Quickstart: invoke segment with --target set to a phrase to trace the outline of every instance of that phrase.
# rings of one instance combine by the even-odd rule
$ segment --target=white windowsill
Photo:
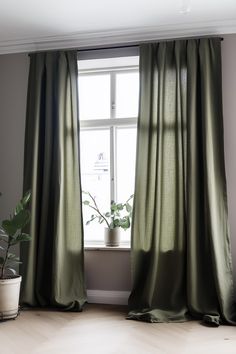
[[[118,246],[113,247],[105,246],[104,244],[100,243],[88,243],[84,245],[84,250],[87,251],[130,251],[131,249],[130,244],[126,243],[122,243]]]

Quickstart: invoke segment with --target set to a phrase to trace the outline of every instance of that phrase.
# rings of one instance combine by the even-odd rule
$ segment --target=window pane
[[[98,119],[106,119],[110,117],[110,74],[101,74],[97,75],[79,75],[79,112],[81,120]]]
[[[128,199],[130,195],[134,193],[135,164],[136,154],[136,128],[117,128],[117,201],[123,202]]]
[[[110,133],[109,129],[102,129],[104,130],[82,131],[80,133],[81,165],[82,190],[91,193],[91,195],[95,197],[97,203],[102,212],[109,211],[110,201]],[[86,222],[91,219],[91,215],[95,214],[92,209],[85,205],[83,205],[83,214],[85,237],[86,241],[103,239],[103,230],[105,226],[104,222],[101,226],[95,219],[90,225],[86,226]],[[83,193],[83,200],[89,200],[88,196]]]
[[[117,201],[124,203],[134,192],[135,171],[136,155],[136,128],[117,128]],[[127,230],[122,232],[121,237],[122,241],[126,241],[126,242],[130,240],[130,233],[131,229],[130,228]]]
[[[116,118],[138,117],[138,110],[139,88],[139,72],[133,73],[118,73],[116,76]]]

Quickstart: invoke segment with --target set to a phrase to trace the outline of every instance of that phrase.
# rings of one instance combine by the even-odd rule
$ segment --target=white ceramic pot
[[[121,228],[117,227],[113,229],[105,228],[104,232],[105,244],[107,246],[111,247],[115,247],[119,246],[120,242],[120,229]]]
[[[11,319],[17,317],[18,313],[19,301],[20,286],[21,282],[21,276],[17,276],[7,279],[0,279],[0,320],[1,320]]]

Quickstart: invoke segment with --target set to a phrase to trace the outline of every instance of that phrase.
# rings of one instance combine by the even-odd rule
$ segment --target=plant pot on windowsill
[[[28,223],[30,219],[30,212],[25,209],[30,199],[30,193],[28,191],[16,207],[12,216],[7,220],[2,221],[0,228],[0,320],[4,320],[16,318],[18,314],[20,288],[21,280],[21,276],[16,274],[14,266],[20,263],[19,258],[14,254],[10,252],[12,246],[24,241],[29,241],[31,237],[27,234],[22,232],[22,230]]]
[[[118,227],[111,229],[107,227],[104,230],[104,238],[105,246],[110,247],[116,247],[120,245],[120,228]]]
[[[90,198],[83,201],[83,204],[93,210],[93,214],[92,214],[90,219],[85,223],[88,225],[95,220],[99,222],[99,224],[105,223],[107,226],[104,231],[104,241],[106,246],[110,247],[114,247],[119,246],[120,242],[120,229],[126,230],[130,228],[132,215],[132,206],[129,202],[133,199],[133,195],[130,196],[125,203],[117,203],[112,200],[110,207],[110,211],[103,213],[98,206],[97,202],[95,197],[90,194],[92,193],[86,192],[82,192]]]

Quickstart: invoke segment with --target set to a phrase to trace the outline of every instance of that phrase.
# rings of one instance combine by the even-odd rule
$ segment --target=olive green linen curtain
[[[30,65],[25,140],[24,189],[32,191],[30,232],[32,236],[32,242],[23,245],[21,249],[23,264],[21,269],[23,277],[21,297],[21,303],[32,306],[48,306],[77,311],[81,310],[86,298],[84,283],[83,234],[81,202],[80,172],[79,165],[78,126],[77,65],[77,53],[73,51],[68,52],[59,51],[30,54]]]
[[[133,224],[132,229],[132,253],[133,289],[129,299],[130,310],[128,318],[152,322],[173,321],[183,321],[192,316],[215,325],[225,321],[232,324],[236,321],[233,289],[231,256],[227,217],[226,183],[224,161],[221,86],[221,44],[219,38],[174,41],[142,45],[140,51],[140,111],[138,131],[136,177]]]

